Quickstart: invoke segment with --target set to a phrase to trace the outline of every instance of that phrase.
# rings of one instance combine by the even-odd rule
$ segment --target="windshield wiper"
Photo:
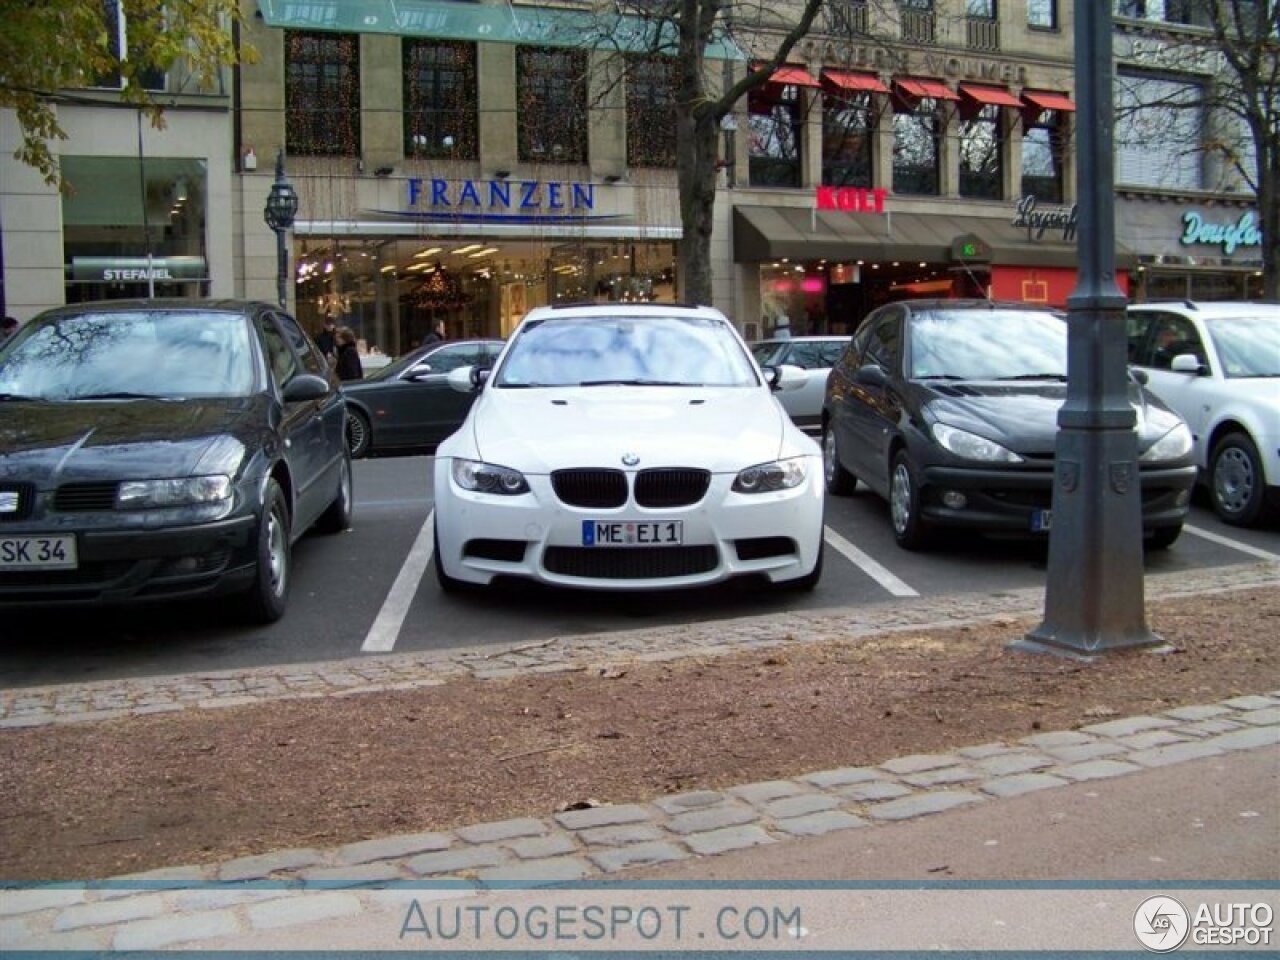
[[[607,386],[619,385],[628,386],[699,386],[697,384],[680,381],[667,381],[651,379],[614,379],[610,380],[582,381],[577,386],[584,387]]]
[[[15,393],[0,393],[0,401],[16,401],[39,402],[43,402],[45,398],[26,395]]]
[[[125,391],[115,391],[113,392],[105,392],[73,395],[66,398],[73,401],[80,400],[136,399],[144,400],[171,400],[182,399],[176,397],[146,393]]]
[[[925,380],[936,380],[959,381],[969,379],[963,376],[951,374],[931,374],[922,376],[918,379]]]
[[[1066,382],[1068,377],[1064,374],[1058,373],[1030,373],[1025,374],[993,378],[998,381],[1025,381],[1046,380],[1062,382]]]

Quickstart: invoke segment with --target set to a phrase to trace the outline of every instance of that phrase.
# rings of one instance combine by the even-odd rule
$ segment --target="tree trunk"
[[[711,239],[714,223],[719,127],[711,110],[694,110],[682,118],[677,138],[678,175],[683,236],[679,244],[678,294],[681,302],[705,305],[712,305]]]
[[[1260,154],[1258,190],[1257,195],[1260,225],[1262,235],[1261,252],[1263,278],[1262,299],[1280,303],[1280,173],[1277,169],[1280,159],[1272,141],[1266,141],[1265,136],[1256,140]]]

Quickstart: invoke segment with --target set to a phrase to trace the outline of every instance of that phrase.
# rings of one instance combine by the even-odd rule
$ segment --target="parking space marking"
[[[434,508],[428,514],[386,598],[361,647],[361,651],[367,653],[389,652],[394,649],[398,636],[423,576],[432,558],[433,548]]]
[[[916,597],[920,594],[876,561],[830,527],[824,527],[824,540],[894,596],[905,597]]]
[[[1184,524],[1183,531],[1218,544],[1261,559],[1280,563],[1280,554],[1270,552],[1253,546],[1189,524]]]

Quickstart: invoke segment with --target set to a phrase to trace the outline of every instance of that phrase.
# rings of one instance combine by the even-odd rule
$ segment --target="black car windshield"
[[[45,400],[174,398],[179,397],[229,397],[249,395],[254,386],[254,367],[247,319],[238,314],[192,310],[174,311],[103,312],[63,315],[35,325],[0,359],[0,393]]]
[[[940,378],[974,380],[1058,379],[1067,376],[1067,327],[1062,317],[1052,312],[1011,309],[979,309],[949,310],[944,308],[916,313],[911,316],[908,371],[912,379]]]
[[[554,317],[527,323],[513,340],[493,382],[498,387],[589,386],[629,385],[648,386],[694,385],[746,387],[760,384],[747,354],[735,334],[720,320],[700,316],[598,315]]]
[[[1213,318],[1207,321],[1208,329],[1222,363],[1224,377],[1229,378],[1257,378],[1280,377],[1280,316],[1267,316],[1227,317]]]

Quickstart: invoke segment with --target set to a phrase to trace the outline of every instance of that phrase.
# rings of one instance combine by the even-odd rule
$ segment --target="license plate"
[[[582,523],[582,546],[673,546],[683,544],[683,521],[638,522],[625,521],[617,522],[604,522],[587,520]]]
[[[0,570],[43,569],[75,569],[78,563],[75,537],[70,535],[46,536],[35,535],[0,537]]]
[[[1034,532],[1048,532],[1051,528],[1052,514],[1052,510],[1037,510],[1032,512],[1031,517],[1031,530]]]

